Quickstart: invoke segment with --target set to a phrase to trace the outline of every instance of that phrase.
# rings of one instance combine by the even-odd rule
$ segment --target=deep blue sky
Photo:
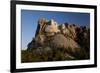
[[[53,19],[57,22],[59,23],[57,24],[62,24],[66,22],[71,23],[77,24],[79,26],[89,26],[90,24],[90,14],[88,13],[83,13],[69,12],[61,12],[47,11],[43,11],[29,10],[21,10],[21,18],[22,30],[21,34],[22,34],[21,38],[22,36],[22,49],[26,49],[27,48],[27,44],[30,42],[35,35],[35,33],[37,26],[38,19],[42,17],[46,18],[48,20]]]

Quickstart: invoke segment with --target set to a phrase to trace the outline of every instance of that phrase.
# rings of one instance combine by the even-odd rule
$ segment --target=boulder
[[[67,39],[64,35],[60,34],[56,34],[52,39],[51,41],[50,39],[50,46],[54,48],[60,48],[64,49],[73,48],[81,48],[79,46],[75,41],[68,37]]]

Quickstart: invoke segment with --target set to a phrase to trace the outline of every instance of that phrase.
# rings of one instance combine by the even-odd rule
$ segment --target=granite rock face
[[[64,55],[63,56],[62,58],[61,55],[59,56],[60,58],[65,60],[67,59],[71,60],[69,59],[89,59],[90,49],[90,29],[88,27],[84,26],[79,26],[75,24],[63,23],[65,24],[59,24],[55,21],[53,19],[49,20],[48,20],[44,18],[40,18],[38,21],[38,24],[35,36],[32,40],[32,42],[31,40],[27,46],[27,50],[30,51],[32,51],[37,54],[37,53],[42,54],[46,53],[50,51],[51,52],[50,56],[51,54],[50,58],[51,56],[50,60],[58,60],[58,58],[56,57],[54,57],[54,55],[56,56],[55,53],[56,55],[56,51],[62,51],[60,52]]]

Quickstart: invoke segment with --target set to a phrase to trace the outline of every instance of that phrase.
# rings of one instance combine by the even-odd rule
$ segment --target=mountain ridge
[[[44,18],[41,18],[38,20],[38,24],[35,36],[32,40],[27,46],[27,51],[31,53],[32,55],[36,55],[37,54],[39,58],[32,59],[31,63],[32,62],[35,61],[36,63],[37,59],[39,60],[37,61],[47,61],[51,60],[49,61],[62,60],[71,60],[75,59],[75,60],[79,59],[77,60],[85,59],[89,59],[90,49],[90,29],[85,26],[81,26],[81,27],[74,24],[70,24],[66,23],[60,25],[59,26],[57,22],[52,19],[50,20],[48,20]],[[24,58],[23,60],[22,58],[22,62],[27,62],[30,60]],[[46,56],[42,59],[40,59],[40,58],[44,57],[42,56]],[[34,57],[32,56],[31,56],[32,58]],[[47,58],[46,60],[44,59]],[[28,56],[30,56],[29,54]],[[23,58],[23,56],[21,57]],[[48,50],[50,51],[47,51]],[[48,54],[49,53],[51,54]]]

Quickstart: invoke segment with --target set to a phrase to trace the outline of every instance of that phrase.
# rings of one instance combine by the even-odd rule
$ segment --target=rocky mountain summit
[[[74,24],[65,23],[63,24],[59,24],[55,21],[53,19],[49,20],[48,20],[44,18],[40,18],[38,21],[38,24],[35,36],[29,43],[27,46],[27,52],[26,51],[22,52],[22,62],[30,62],[51,61],[69,60],[74,60],[89,59],[90,49],[90,29],[88,27],[84,26],[78,26]],[[27,53],[28,53],[29,54],[24,54]],[[26,57],[27,55],[27,59]]]

